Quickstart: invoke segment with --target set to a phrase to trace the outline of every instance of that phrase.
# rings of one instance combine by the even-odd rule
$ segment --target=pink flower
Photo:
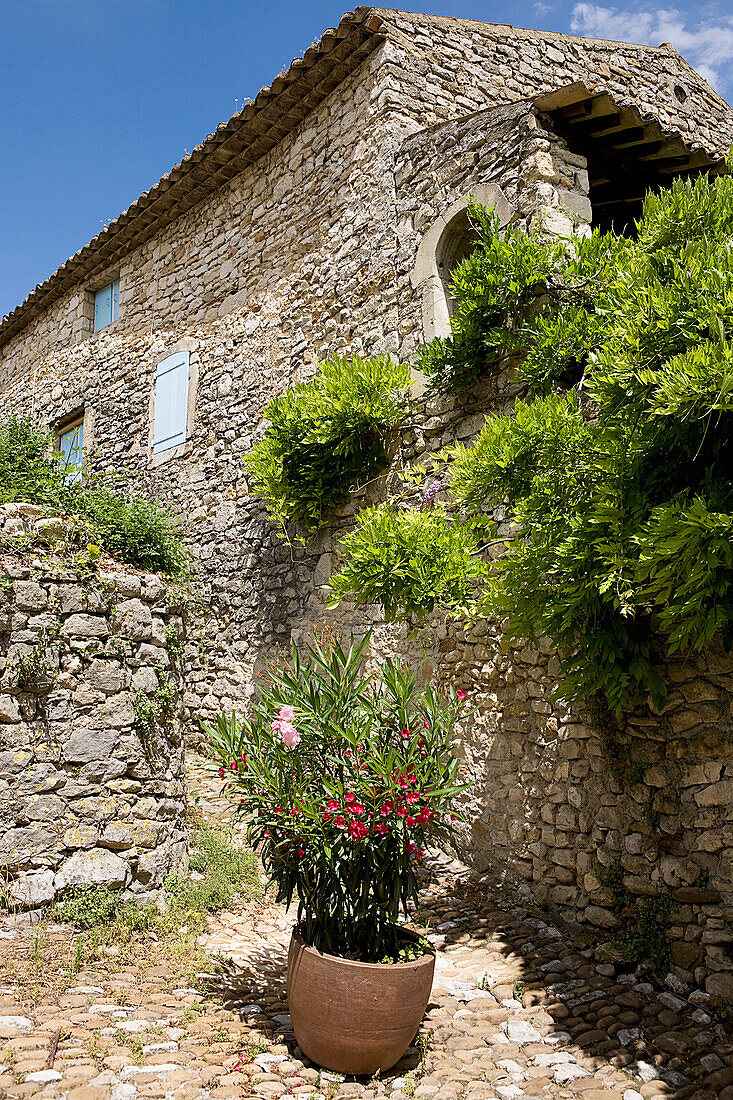
[[[343,796],[346,803],[353,803],[356,796],[352,793],[347,793]]]
[[[382,835],[386,835],[388,831],[388,826],[386,822],[385,822],[374,825],[375,832],[379,833]]]
[[[392,800],[388,800],[381,806],[380,812],[382,816],[387,816],[394,808],[394,804]]]
[[[339,815],[334,819],[334,823],[338,829],[342,829],[346,827],[346,823],[345,819],[343,815]]]
[[[338,807],[338,803],[335,799],[330,799],[325,805],[325,810],[329,812],[335,811]]]
[[[419,801],[420,797],[420,793],[412,791],[414,792],[408,792],[404,799],[408,803],[414,803]]]
[[[456,692],[456,696],[458,700],[462,700],[466,698],[466,694],[464,690],[458,689]]]
[[[351,813],[355,815],[359,815],[363,813],[365,809],[364,805],[356,801],[355,801],[350,804],[349,809]]]
[[[292,722],[295,715],[295,708],[291,705],[283,705],[279,711],[279,718],[281,721]]]
[[[409,728],[404,727],[401,731],[401,735],[403,739],[408,739],[410,736],[410,732]]]
[[[300,735],[294,725],[290,722],[286,721],[282,721],[279,726],[280,734],[284,745],[289,748],[293,748],[299,744],[301,739]]]

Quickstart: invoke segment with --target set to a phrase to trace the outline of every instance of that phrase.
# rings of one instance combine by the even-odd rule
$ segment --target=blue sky
[[[0,0],[2,22],[0,81],[0,315],[12,309],[30,291],[234,111],[340,17],[348,0],[258,0]],[[641,0],[597,3],[551,0],[522,3],[507,0],[428,0],[414,4],[401,0],[401,8],[655,44],[670,40],[729,100],[733,99],[733,17],[730,0],[658,5]]]

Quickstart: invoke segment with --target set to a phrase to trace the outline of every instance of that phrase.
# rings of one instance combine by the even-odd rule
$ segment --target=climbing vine
[[[372,479],[388,462],[386,435],[403,418],[410,379],[409,367],[395,363],[389,356],[376,356],[366,360],[355,356],[349,360],[337,356],[321,364],[317,377],[306,383],[299,383],[274,398],[263,414],[269,422],[264,437],[246,457],[252,488],[265,498],[271,518],[278,524],[301,523],[309,530],[321,526],[325,509],[347,502],[351,491]]]
[[[454,593],[441,574],[441,548],[446,528],[466,524],[502,511],[503,527],[463,545],[465,572],[474,576],[469,612],[499,616],[510,639],[549,637],[562,656],[562,693],[567,700],[600,698],[612,712],[648,699],[660,708],[667,688],[655,669],[656,657],[703,646],[718,633],[728,647],[733,641],[733,176],[675,181],[671,189],[647,196],[635,240],[595,232],[585,239],[545,244],[537,238],[500,237],[495,217],[474,204],[469,208],[479,237],[478,250],[455,271],[456,310],[449,338],[432,342],[422,358],[435,384],[464,387],[513,357],[524,392],[510,415],[490,415],[473,445],[451,447],[440,456],[452,496],[450,508],[437,510],[435,524],[410,524],[407,555],[400,541],[394,548],[398,561],[407,556],[414,576],[434,575],[431,585],[412,584],[407,576],[397,607],[388,570],[373,569],[369,554],[375,515],[362,516],[345,546],[345,563],[332,582],[335,595],[380,601],[391,614],[455,607]],[[500,534],[507,548],[483,574],[467,561]],[[380,553],[389,561],[394,544],[386,537]],[[405,505],[392,500],[381,507],[386,515]],[[402,520],[396,533],[402,541],[409,524]]]

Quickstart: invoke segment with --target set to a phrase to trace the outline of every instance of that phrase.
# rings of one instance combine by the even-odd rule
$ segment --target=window
[[[157,365],[154,395],[154,422],[152,452],[156,455],[175,447],[185,442],[187,435],[189,386],[189,369],[190,351],[182,351],[170,355]]]
[[[448,223],[440,236],[436,250],[436,259],[438,270],[444,293],[448,316],[452,317],[455,306],[452,290],[452,279],[455,268],[475,250],[479,240],[478,234],[471,224],[466,210],[460,210]]]
[[[417,251],[415,266],[411,275],[412,285],[422,296],[423,331],[426,340],[447,336],[450,331],[450,320],[454,307],[451,285],[452,273],[458,263],[469,255],[475,246],[476,236],[467,214],[467,198],[456,201],[438,216],[423,236]],[[509,224],[517,214],[497,184],[479,184],[473,185],[472,193],[478,202],[494,209],[503,228]]]
[[[119,306],[119,278],[94,293],[94,328],[95,332],[110,324],[118,318]]]
[[[80,481],[82,476],[84,435],[83,419],[61,430],[59,437],[59,450],[63,458],[67,482],[76,483]]]

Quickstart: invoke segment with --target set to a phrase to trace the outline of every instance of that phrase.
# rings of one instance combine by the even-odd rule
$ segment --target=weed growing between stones
[[[667,929],[671,899],[666,895],[641,898],[636,897],[628,890],[623,881],[626,873],[620,863],[615,862],[601,872],[601,880],[613,893],[613,907],[622,923],[622,927],[614,938],[614,942],[623,952],[628,962],[632,964],[648,961],[661,976],[669,971],[671,947]]]
[[[199,812],[190,814],[190,867],[188,872],[169,877],[158,903],[143,902],[101,885],[72,887],[48,913],[50,922],[70,924],[77,931],[67,949],[67,962],[57,969],[56,979],[63,985],[71,984],[83,970],[102,959],[106,968],[111,969],[131,963],[145,967],[163,961],[187,984],[194,984],[199,973],[210,968],[210,961],[195,939],[206,928],[208,914],[238,902],[254,900],[262,896],[257,860],[252,852],[233,847],[226,832],[205,823]],[[30,958],[23,965],[30,975],[53,970],[58,948],[50,949],[44,928],[39,928]]]
[[[59,668],[58,651],[53,648],[52,641],[59,634],[60,624],[56,619],[54,627],[42,627],[38,641],[25,652],[19,652],[15,655],[11,668],[15,689],[30,692],[41,692],[50,690],[58,676]]]
[[[144,690],[132,688],[133,705],[135,716],[135,726],[143,746],[147,759],[152,762],[159,743],[159,729],[166,731],[170,728],[174,715],[176,693],[161,664],[155,664],[154,669],[158,683],[154,692],[148,695]]]

